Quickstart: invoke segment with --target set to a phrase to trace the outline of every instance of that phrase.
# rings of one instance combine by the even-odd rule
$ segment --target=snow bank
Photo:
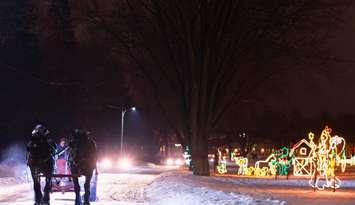
[[[309,187],[309,178],[299,179],[276,179],[278,180],[267,178],[268,179],[260,178],[249,178],[241,177],[243,178],[233,177],[212,177],[214,180],[223,182],[227,182],[232,183],[238,185],[243,185],[256,186],[260,185],[267,186],[298,187],[310,188]],[[347,179],[341,181],[341,188],[355,188],[355,180],[353,179]],[[319,180],[321,183],[325,183],[324,179]]]
[[[27,182],[25,178],[23,177],[6,177],[4,178],[0,178],[0,186],[2,187],[6,186],[4,187],[11,185],[22,184]]]
[[[91,205],[138,205],[140,204],[125,202],[92,202]],[[4,202],[0,202],[0,205],[25,205],[34,204],[31,202],[32,203],[26,202],[20,202],[12,203]],[[75,201],[67,202],[54,201],[50,203],[56,205],[73,205]]]
[[[198,184],[201,178],[202,177],[194,176],[189,173],[180,173],[173,172],[163,175],[146,188],[146,192],[148,201],[153,205],[196,205],[200,204],[207,205],[273,205],[281,204],[284,205],[288,203],[277,200],[265,199],[257,199],[247,195],[239,193],[231,192],[226,192],[213,189],[202,186]],[[209,179],[214,180],[213,177]],[[205,180],[209,178],[204,178]]]
[[[25,177],[26,175],[27,167],[25,163],[25,148],[22,146],[15,144],[10,146],[6,149],[2,151],[1,150],[0,171],[0,177]]]

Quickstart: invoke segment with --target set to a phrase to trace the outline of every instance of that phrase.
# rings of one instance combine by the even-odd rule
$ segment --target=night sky
[[[355,48],[355,19],[354,10],[353,8],[348,11],[350,15],[345,15],[344,20],[341,24],[342,28],[339,29],[328,42],[329,46],[329,50],[333,59],[328,61],[324,66],[326,71],[317,73],[316,75],[294,75],[286,76],[283,82],[278,82],[275,88],[286,85],[286,89],[280,89],[279,95],[269,97],[270,104],[275,104],[280,109],[284,109],[281,107],[295,107],[301,110],[306,115],[317,115],[326,112],[335,115],[342,113],[354,114],[355,95],[354,91],[355,85],[355,60],[354,56]],[[280,106],[277,101],[281,100]]]
[[[36,42],[21,32],[17,33],[8,47],[0,47],[0,97],[1,101],[0,130],[1,143],[2,147],[12,143],[25,141],[37,123],[42,123],[50,129],[53,136],[57,138],[68,135],[73,128],[82,127],[91,130],[102,146],[109,144],[118,146],[120,133],[120,110],[111,109],[106,105],[127,106],[134,105],[129,95],[128,88],[120,68],[105,52],[98,54],[97,50],[93,49],[84,54],[80,51],[88,50],[84,47],[73,47],[69,46],[59,47],[55,44],[51,44],[40,39],[40,47],[33,46]],[[350,10],[344,21],[343,28],[335,34],[335,38],[329,41],[330,49],[333,56],[341,60],[337,62],[328,62],[330,72],[313,76],[291,74],[278,81],[267,85],[272,92],[265,91],[260,97],[263,103],[272,108],[275,112],[288,113],[295,109],[299,110],[304,116],[313,117],[328,113],[334,116],[343,113],[355,115],[355,95],[354,91],[355,83],[355,37],[355,12]],[[151,142],[153,138],[150,130],[147,125],[147,119],[144,115],[144,110],[138,111],[139,112],[127,114],[125,134],[131,144]],[[98,50],[106,50],[99,46]],[[319,129],[323,129],[321,123]]]

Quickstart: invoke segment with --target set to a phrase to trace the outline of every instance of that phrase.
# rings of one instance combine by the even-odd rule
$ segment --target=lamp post
[[[124,117],[127,111],[127,109],[122,109],[121,114],[121,132],[120,147],[120,155],[122,159],[123,153],[123,144],[124,128]],[[134,111],[137,109],[134,107],[132,107],[128,110]]]

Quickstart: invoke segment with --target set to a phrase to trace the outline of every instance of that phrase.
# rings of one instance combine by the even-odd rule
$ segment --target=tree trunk
[[[207,139],[202,134],[199,134],[192,136],[191,144],[192,148],[192,158],[193,174],[196,175],[209,176],[210,174],[209,170],[208,155],[208,148]]]

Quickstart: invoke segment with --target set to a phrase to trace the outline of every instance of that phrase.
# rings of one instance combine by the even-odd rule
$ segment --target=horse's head
[[[50,132],[46,127],[40,124],[36,125],[34,130],[32,131],[32,135],[36,135],[47,136]]]
[[[75,129],[72,133],[72,141],[80,141],[87,140],[89,136],[90,132],[82,129]]]

